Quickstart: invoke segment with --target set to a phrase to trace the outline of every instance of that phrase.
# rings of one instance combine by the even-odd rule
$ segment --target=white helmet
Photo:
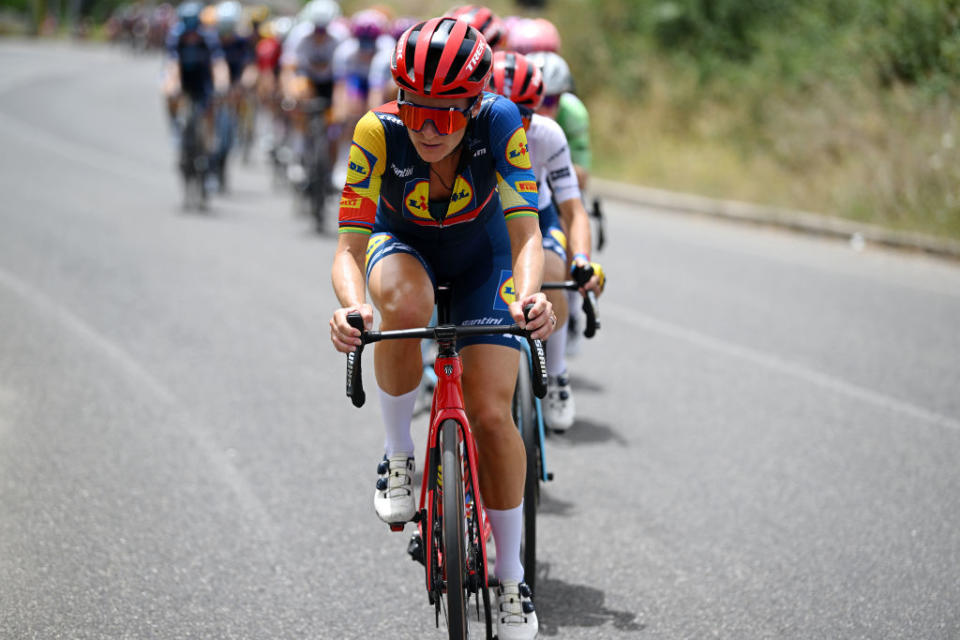
[[[310,22],[316,27],[326,28],[332,21],[341,16],[341,10],[339,4],[333,0],[311,0],[300,12],[299,17],[301,21]]]
[[[543,77],[544,95],[556,95],[573,91],[573,80],[568,64],[560,55],[552,52],[536,52],[525,54],[527,58],[540,68]]]
[[[278,41],[283,41],[289,33],[293,26],[293,19],[287,16],[275,17],[271,22],[271,26],[274,34]]]
[[[243,11],[241,4],[236,0],[225,0],[217,5],[216,10],[216,17],[217,29],[222,32],[228,32],[236,30],[241,20]]]

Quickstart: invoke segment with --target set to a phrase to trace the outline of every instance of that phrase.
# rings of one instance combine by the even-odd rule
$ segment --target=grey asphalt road
[[[215,200],[210,214],[183,213],[159,92],[160,60],[102,48],[3,41],[0,52],[0,638],[258,638],[438,638],[419,569],[404,553],[407,535],[392,534],[375,519],[370,500],[382,438],[376,402],[356,411],[343,395],[344,359],[329,346],[327,320],[335,304],[328,278],[334,238],[315,236],[284,193],[273,192],[261,161],[236,169],[233,192]],[[610,274],[601,333],[571,361],[579,415],[574,429],[547,442],[547,462],[557,478],[543,489],[538,603],[543,636],[568,639],[959,638],[960,616],[960,265],[705,219],[631,207],[608,201],[609,247],[599,256]]]

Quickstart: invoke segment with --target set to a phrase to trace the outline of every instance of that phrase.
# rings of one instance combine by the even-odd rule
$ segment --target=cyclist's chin
[[[411,139],[418,154],[422,160],[429,163],[438,162],[452,153],[457,147],[462,137],[462,132],[457,132],[448,136],[438,136],[431,139],[422,137],[418,135],[411,135]]]
[[[452,147],[444,141],[432,143],[421,141],[414,141],[414,145],[418,154],[422,160],[429,163],[438,162],[448,155],[452,151]]]

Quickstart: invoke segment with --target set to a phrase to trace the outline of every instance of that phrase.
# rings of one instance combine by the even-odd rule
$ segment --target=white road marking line
[[[780,373],[881,408],[893,411],[946,428],[960,430],[960,421],[913,404],[821,372],[771,354],[720,339],[668,322],[660,320],[612,302],[607,302],[602,305],[620,321],[626,322],[638,328],[674,338],[712,351],[743,360],[764,368]]]
[[[209,431],[194,419],[176,396],[121,347],[94,329],[82,319],[28,283],[0,268],[0,284],[49,315],[84,342],[97,349],[129,378],[145,389],[170,410],[177,424],[181,426],[196,443],[215,471],[235,495],[246,514],[257,521],[272,543],[280,539],[279,533],[266,509],[239,471],[230,460],[226,451],[216,443]]]

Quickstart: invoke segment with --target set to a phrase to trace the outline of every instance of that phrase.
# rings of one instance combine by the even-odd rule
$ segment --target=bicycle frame
[[[465,411],[461,384],[462,372],[462,361],[455,351],[451,354],[437,356],[434,366],[437,380],[432,403],[430,425],[428,434],[424,470],[430,470],[439,455],[440,447],[439,441],[441,425],[449,418],[459,425],[459,440],[464,444],[470,479],[469,490],[473,496],[480,496],[477,471],[478,453]],[[420,528],[422,542],[425,546],[425,558],[431,558],[433,538],[430,534],[437,514],[433,513],[434,491],[429,472],[423,474],[418,513],[422,514]],[[482,566],[481,584],[485,589],[488,585],[485,537],[480,535]],[[427,571],[427,591],[439,591],[439,585],[432,584],[432,577]],[[480,506],[480,531],[484,530],[486,519],[485,510]]]

